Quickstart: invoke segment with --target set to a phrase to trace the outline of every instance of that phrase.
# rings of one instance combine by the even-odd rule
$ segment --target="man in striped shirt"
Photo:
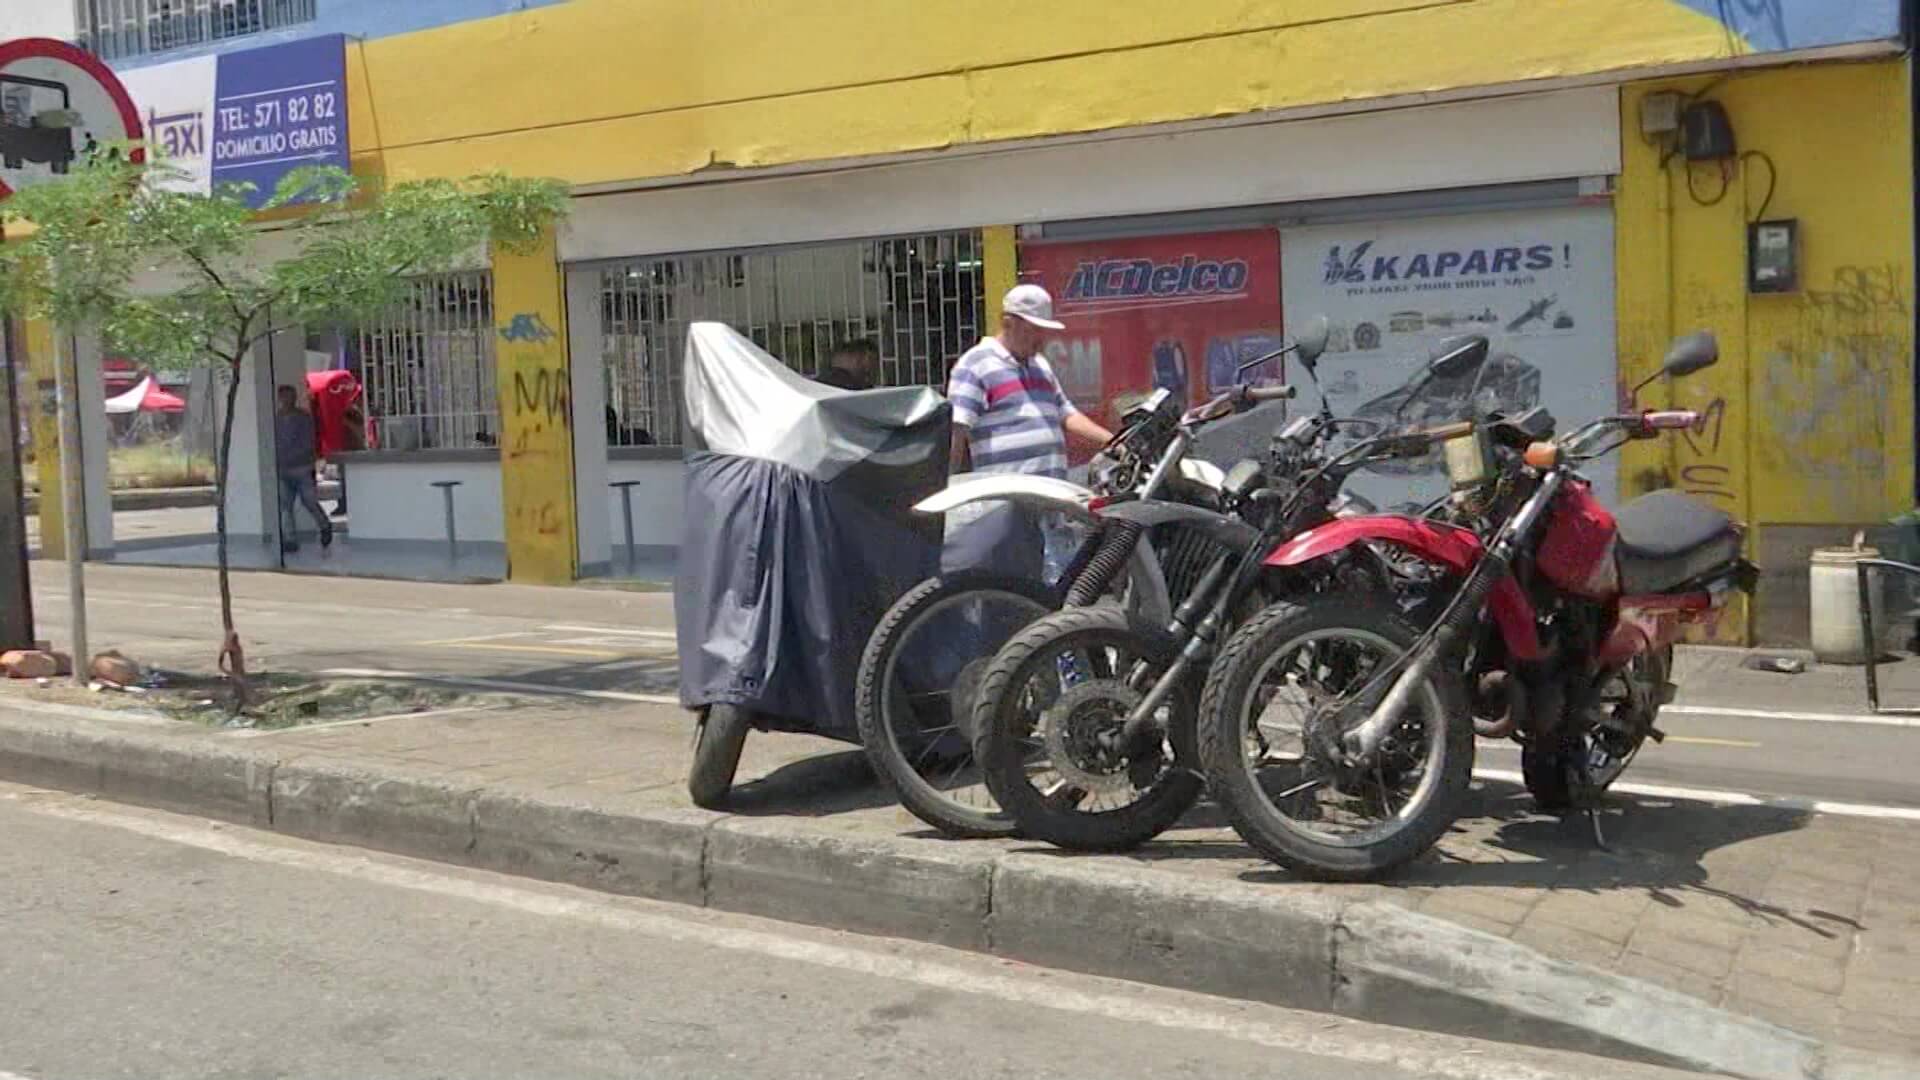
[[[958,474],[970,463],[974,472],[1027,474],[1066,478],[1068,441],[1097,450],[1111,438],[1107,430],[1083,414],[1067,399],[1041,350],[1046,333],[1066,328],[1053,317],[1051,296],[1038,285],[1019,285],[1006,294],[999,335],[985,338],[956,362],[949,383],[954,430],[951,472]],[[991,568],[1004,573],[1040,578],[1044,567],[1044,534],[1039,517],[1022,507],[1001,503],[954,533],[943,555],[944,570]]]

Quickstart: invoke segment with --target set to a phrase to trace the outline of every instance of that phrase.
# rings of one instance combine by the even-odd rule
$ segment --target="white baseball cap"
[[[1053,299],[1043,287],[1033,284],[1022,284],[1011,289],[1003,298],[1002,309],[1004,314],[1017,316],[1040,328],[1057,331],[1065,329],[1065,324],[1053,318]]]

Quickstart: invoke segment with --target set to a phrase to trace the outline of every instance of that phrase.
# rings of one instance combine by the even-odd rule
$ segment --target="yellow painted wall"
[[[1067,0],[1038,5],[1009,0],[574,0],[565,4],[348,46],[352,146],[358,169],[404,178],[497,168],[591,184],[951,146],[1532,81],[1726,57],[1742,48],[1716,21],[1668,0],[1193,0],[1178,4]]]
[[[577,572],[577,506],[574,471],[572,414],[564,282],[550,230],[539,249],[523,256],[497,251],[494,257],[494,305],[501,426],[502,490],[509,580],[535,584],[571,583]]]
[[[1911,127],[1904,62],[1813,65],[1633,87],[1623,94],[1624,165],[1616,201],[1619,335],[1622,379],[1631,384],[1653,370],[1673,335],[1710,328],[1721,340],[1721,364],[1671,387],[1650,387],[1644,400],[1707,411],[1706,429],[1690,437],[1631,446],[1622,476],[1627,495],[1670,484],[1712,501],[1753,525],[1757,542],[1770,526],[1862,524],[1879,521],[1913,504],[1912,207]],[[1721,171],[1708,165],[1690,169],[1678,159],[1661,168],[1662,149],[1639,138],[1639,104],[1647,93],[1668,89],[1701,92],[1727,106],[1741,150],[1763,152],[1778,168],[1778,185],[1765,216],[1800,220],[1801,292],[1775,296],[1750,296],[1746,287],[1746,224],[1760,209],[1769,181],[1767,164],[1748,157],[1733,174],[1724,199],[1709,207],[1721,188]],[[1723,639],[1743,638],[1751,628],[1747,611],[1722,628]]]
[[[1015,229],[1011,226],[988,226],[982,230],[983,240],[983,287],[985,292],[986,320],[982,333],[990,335],[998,332],[1002,316],[1002,302],[1006,293],[1018,283],[1018,259]]]
[[[39,495],[40,553],[44,559],[65,559],[64,508],[59,452],[59,437],[57,376],[53,351],[54,335],[52,325],[44,320],[31,319],[22,321],[24,343],[28,357],[28,377],[19,389],[22,408],[29,410]]]

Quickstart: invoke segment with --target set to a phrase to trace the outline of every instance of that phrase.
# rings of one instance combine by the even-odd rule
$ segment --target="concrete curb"
[[[0,711],[0,778],[241,823],[314,840],[345,843],[618,893],[860,932],[928,941],[1045,965],[1407,1026],[1768,1080],[1870,1080],[1915,1075],[1915,1063],[1844,1050],[1653,985],[1551,958],[1521,945],[1382,902],[1351,902],[1322,892],[1190,879],[1163,871],[1099,866],[1069,857],[924,841],[884,841],[834,834],[795,819],[750,818],[685,810],[614,813],[562,799],[466,784],[403,769],[276,754],[263,747],[219,744],[207,733]]]

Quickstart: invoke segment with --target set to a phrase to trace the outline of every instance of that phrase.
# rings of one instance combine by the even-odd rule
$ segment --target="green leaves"
[[[215,362],[239,366],[254,343],[292,326],[340,324],[372,319],[404,298],[409,276],[447,271],[476,256],[486,244],[514,252],[529,251],[567,210],[568,190],[558,181],[491,174],[460,181],[433,179],[372,189],[337,167],[304,167],[284,176],[264,207],[298,215],[265,225],[246,204],[247,187],[226,187],[209,195],[182,189],[182,172],[164,163],[132,165],[121,155],[94,155],[62,181],[34,186],[0,203],[0,219],[31,225],[31,233],[0,246],[0,309],[53,321],[66,328],[98,327],[112,348],[164,369]]]

